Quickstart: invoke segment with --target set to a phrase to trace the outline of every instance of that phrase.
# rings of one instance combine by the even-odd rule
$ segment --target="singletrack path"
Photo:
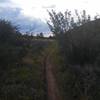
[[[47,81],[48,95],[48,100],[62,100],[61,97],[59,89],[55,78],[53,72],[53,65],[50,61],[48,56],[48,58],[46,62],[46,77]]]

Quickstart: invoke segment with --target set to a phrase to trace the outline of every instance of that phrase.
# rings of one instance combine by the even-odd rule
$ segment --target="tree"
[[[4,42],[2,43],[8,42],[6,43],[11,42],[15,40],[15,36],[18,35],[16,34],[20,32],[18,31],[17,27],[12,25],[11,22],[4,20],[0,20],[0,42]]]
[[[69,99],[70,100],[95,100],[99,98],[100,98],[100,92],[99,94],[100,86],[99,84],[100,80],[100,71],[100,48],[100,19],[96,19],[98,18],[96,16],[94,21],[91,21],[91,19],[90,15],[87,15],[85,10],[83,10],[82,14],[79,14],[77,10],[75,10],[75,13],[76,17],[71,16],[71,12],[67,11],[63,14],[62,12],[59,17],[59,13],[54,12],[56,11],[49,12],[50,18],[50,22],[49,20],[48,24],[51,30],[56,37],[59,46],[60,52],[60,56],[62,60],[62,64],[58,73],[59,74],[58,77],[62,77],[59,80],[62,86],[63,93],[65,94],[65,100]],[[63,24],[60,23],[62,22]]]
[[[77,16],[73,17],[73,14],[72,16],[71,11],[67,10],[63,13],[61,12],[55,13],[57,12],[53,10],[51,11],[52,12],[48,11],[50,18],[49,22],[48,20],[47,23],[48,25],[51,31],[52,31],[54,35],[63,34],[65,33],[69,30],[82,25],[90,21],[91,21],[91,19],[90,15],[87,15],[85,10],[84,9],[81,15],[80,15],[76,9],[75,11],[75,15]]]
[[[0,54],[1,52],[0,57],[0,65],[3,65],[1,66],[5,65],[9,64],[8,65],[17,61],[18,59],[16,58],[20,58],[21,53],[20,55],[20,53],[22,49],[21,45],[20,47],[17,47],[19,42],[19,37],[21,37],[20,33],[17,28],[17,27],[11,24],[11,22],[5,20],[1,20],[0,18]],[[6,65],[5,67],[7,67]]]
[[[42,32],[40,34],[41,39],[42,38],[44,37],[44,36]]]
[[[43,38],[44,36],[42,32],[38,34],[37,33],[37,38]]]

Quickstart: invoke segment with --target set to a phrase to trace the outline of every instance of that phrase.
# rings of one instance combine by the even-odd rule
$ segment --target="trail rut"
[[[55,77],[53,73],[53,65],[50,61],[49,58],[46,62],[46,74],[47,84],[48,90],[47,88],[48,94],[48,100],[63,100],[61,98],[60,91],[59,91],[57,83]]]

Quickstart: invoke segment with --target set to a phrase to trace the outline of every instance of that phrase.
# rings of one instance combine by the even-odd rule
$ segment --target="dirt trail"
[[[53,65],[54,64],[50,63],[49,58],[46,63],[46,76],[47,80],[48,92],[48,100],[62,100],[60,94],[56,81],[56,80],[53,74],[53,69],[52,71],[53,67]]]

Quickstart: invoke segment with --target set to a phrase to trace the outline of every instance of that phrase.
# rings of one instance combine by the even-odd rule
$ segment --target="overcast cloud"
[[[1,3],[5,2],[9,2],[9,0],[0,0]]]
[[[64,10],[68,9],[72,11],[74,11],[74,9],[79,9],[77,10],[82,11],[84,8],[87,12],[87,13],[94,16],[97,12],[99,15],[100,11],[100,7],[99,3],[100,4],[99,0],[0,0],[0,18],[1,18],[5,19],[10,20],[14,23],[19,24],[21,28],[21,31],[28,31],[29,29],[29,28],[33,27],[34,31],[35,32],[39,32],[43,31],[44,32],[48,32],[49,30],[48,31],[48,26],[46,25],[46,21],[49,17],[47,12],[47,8],[48,10],[55,9],[57,11],[66,11]]]
[[[14,8],[10,7],[4,8],[6,7],[0,7],[0,19],[3,19],[11,21],[14,25],[19,26],[20,31],[24,33],[27,32],[31,32],[31,31],[35,33],[44,32],[46,33],[49,32],[49,28],[48,28],[47,24],[40,19],[36,18],[32,17],[34,18],[27,16],[26,16],[21,13],[22,11],[22,9],[20,8]]]

